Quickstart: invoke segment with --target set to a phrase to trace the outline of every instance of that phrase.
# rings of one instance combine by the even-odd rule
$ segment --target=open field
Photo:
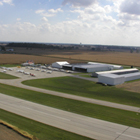
[[[31,134],[36,137],[40,140],[78,140],[76,139],[83,140],[89,140],[91,139],[82,136],[65,131],[54,127],[37,122],[20,116],[0,109],[0,119],[1,119],[19,128],[20,129],[25,131]],[[6,130],[6,132],[10,131],[12,133],[5,134],[8,136],[12,136],[8,139],[0,139],[3,140],[29,140],[27,139],[18,139],[20,138],[16,135],[18,137],[15,137],[14,136],[15,135],[9,135],[14,133],[9,130]],[[1,136],[1,132],[3,131],[0,131],[0,138]],[[12,137],[13,137],[16,139],[12,139]],[[2,127],[2,126],[0,127],[1,129]],[[34,140],[36,140],[35,138]]]
[[[61,58],[55,58],[44,56],[27,55],[17,54],[0,54],[0,66],[4,64],[20,64],[26,62],[28,60],[32,60],[35,62],[33,63],[48,64],[52,64],[53,62],[60,61],[65,61],[65,59]],[[70,60],[71,63],[75,63],[79,61],[76,60]]]
[[[120,88],[127,90],[128,91],[140,93],[140,79],[139,81],[135,81],[122,84],[123,85],[118,85],[115,87]]]
[[[140,66],[140,53],[136,53],[122,52],[95,52],[89,51],[85,52],[81,51],[82,52],[69,52],[54,54],[49,55],[49,56],[54,57],[65,58],[69,59],[73,59],[89,61],[101,62],[108,63],[117,64],[133,66]]]
[[[60,77],[58,78],[52,78],[40,79],[23,81],[22,83],[27,85],[41,88],[46,89],[57,91],[70,94],[86,97],[102,100],[104,100],[117,103],[140,107],[140,94],[127,91],[123,90],[124,89],[119,89],[113,86],[103,86],[94,82],[89,81],[71,77]]]
[[[4,94],[12,96],[26,100],[49,106],[67,111],[95,118],[99,119],[116,123],[134,127],[139,128],[140,128],[140,119],[136,112],[127,111],[104,106],[93,104],[75,100],[65,98],[51,95],[38,92],[24,89],[6,85],[2,84],[0,84],[0,93],[4,93]]]
[[[48,51],[41,54],[38,51],[38,55],[33,55],[15,54],[1,54],[0,57],[0,64],[20,64],[28,60],[33,60],[35,63],[50,64],[57,61],[67,61],[71,63],[85,62],[90,61],[100,62],[116,64],[124,65],[128,65],[131,66],[131,65],[140,67],[140,53],[119,52],[102,52],[82,51],[77,50],[75,51],[54,51]]]

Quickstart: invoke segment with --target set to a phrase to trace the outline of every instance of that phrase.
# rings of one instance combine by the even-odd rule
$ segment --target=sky
[[[33,42],[56,43],[93,44],[112,45],[135,46],[140,46],[140,0],[0,0],[0,41],[26,42]]]

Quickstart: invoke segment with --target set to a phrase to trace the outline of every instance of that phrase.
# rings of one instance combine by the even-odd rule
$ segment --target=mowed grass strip
[[[14,76],[4,73],[0,72],[0,79],[17,79],[19,77]]]
[[[5,94],[23,99],[41,104],[52,107],[75,113],[99,119],[125,125],[133,127],[140,128],[140,117],[138,113],[123,110],[112,108],[94,104],[74,100],[60,97],[42,93],[24,89],[6,85],[2,84],[0,84],[0,93],[4,93]]]
[[[10,124],[11,124],[19,128],[20,129],[25,131],[31,134],[36,137],[40,140],[90,140],[90,138],[87,138],[76,134],[59,129],[51,126],[40,123],[30,119],[28,119],[24,117],[8,112],[1,109],[0,110],[0,119],[9,123]]]
[[[42,88],[65,93],[81,96],[91,98],[108,101],[118,103],[123,104],[140,107],[140,94],[138,93],[131,92],[120,89],[113,86],[103,86],[94,82],[76,78],[72,77],[60,77],[58,78],[50,78],[33,80],[23,81],[22,83],[26,85]]]

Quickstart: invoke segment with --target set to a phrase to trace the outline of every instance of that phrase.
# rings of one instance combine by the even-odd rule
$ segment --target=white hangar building
[[[123,68],[121,66],[117,66],[117,64],[115,68],[115,65],[107,64],[99,63],[89,62],[86,64],[73,64],[63,65],[62,69],[63,67],[63,69],[76,71],[83,72],[89,72],[87,73],[92,72],[107,71],[109,71],[117,68],[118,69]]]
[[[107,84],[110,85],[118,85],[124,83],[124,82],[133,80],[140,79],[140,73],[138,69],[126,69],[122,70],[116,70],[116,74],[115,71],[105,72],[99,72],[98,75],[98,82],[101,83]]]
[[[52,67],[57,68],[62,68],[64,66],[62,65],[70,64],[66,61],[62,61],[58,62],[52,63]]]

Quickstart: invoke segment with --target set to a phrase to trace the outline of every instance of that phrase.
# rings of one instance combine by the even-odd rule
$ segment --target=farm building
[[[60,61],[62,62],[58,62],[52,63],[52,67],[57,68],[62,68],[64,66],[62,65],[70,64],[66,61]]]
[[[130,69],[126,70],[128,69],[123,69],[125,70],[118,72],[118,71],[115,73],[110,73],[114,71],[112,71],[107,73],[107,72],[102,73],[98,73],[98,82],[101,83],[107,84],[110,85],[116,85],[124,83],[124,82],[133,80],[140,79],[140,71],[139,73],[138,69],[132,69],[132,70]]]
[[[113,65],[104,64],[100,63],[94,63],[92,64],[89,63],[85,64],[73,64],[63,65],[63,69],[71,70],[75,71],[84,72],[89,72],[87,73],[91,72],[106,71],[113,70],[114,69]]]

